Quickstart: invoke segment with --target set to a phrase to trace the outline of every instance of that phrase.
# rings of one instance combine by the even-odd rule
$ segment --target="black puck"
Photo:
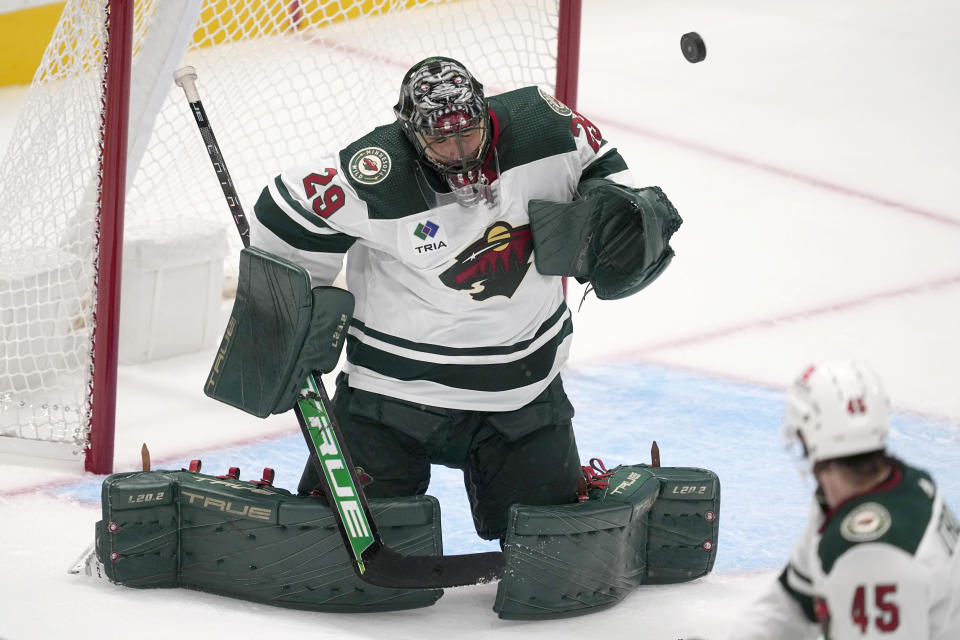
[[[696,63],[705,59],[706,55],[706,46],[701,36],[695,32],[690,32],[683,35],[680,40],[681,49],[684,56],[689,63]]]

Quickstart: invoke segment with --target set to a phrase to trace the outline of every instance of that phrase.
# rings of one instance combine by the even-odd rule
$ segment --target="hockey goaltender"
[[[373,611],[429,606],[442,595],[441,587],[469,582],[471,562],[442,555],[438,502],[427,494],[432,463],[461,469],[478,536],[500,542],[503,553],[479,554],[477,580],[500,579],[494,608],[502,618],[535,619],[583,614],[616,604],[636,585],[679,582],[705,575],[713,566],[719,522],[719,480],[709,470],[640,464],[607,468],[597,459],[582,467],[572,427],[573,410],[560,381],[573,330],[561,280],[569,276],[588,284],[602,301],[630,296],[652,283],[674,258],[669,241],[683,221],[658,187],[635,188],[625,160],[588,119],[535,86],[487,97],[480,82],[459,61],[438,56],[419,61],[403,77],[393,122],[375,129],[340,151],[337,167],[308,164],[282,172],[264,187],[250,220],[250,246],[242,251],[237,301],[205,391],[214,398],[260,416],[295,410],[312,451],[297,492],[186,470],[115,474],[104,481],[103,519],[97,526],[97,556],[111,581],[136,587],[183,586],[277,605],[326,611]],[[347,358],[330,401],[318,377],[335,369],[345,342]],[[346,259],[346,290],[331,286]],[[346,513],[338,500],[347,497],[365,508]]]

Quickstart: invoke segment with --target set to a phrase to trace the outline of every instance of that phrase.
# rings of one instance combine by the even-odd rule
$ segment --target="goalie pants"
[[[581,473],[580,462],[572,427],[573,408],[565,393],[559,376],[533,401],[517,410],[505,412],[468,411],[421,405],[349,387],[347,374],[339,374],[333,405],[354,463],[374,479],[364,490],[369,498],[392,497],[425,494],[430,483],[431,463],[462,470],[476,530],[481,539],[502,539],[505,534],[509,507],[513,504],[542,505],[576,502],[577,482]],[[299,492],[306,495],[318,487],[318,476],[309,460],[299,483]]]

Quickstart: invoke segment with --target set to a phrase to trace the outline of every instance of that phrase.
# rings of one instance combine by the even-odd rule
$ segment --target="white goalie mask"
[[[482,84],[472,76],[463,64],[450,58],[435,56],[418,62],[405,75],[401,85],[400,96],[394,110],[405,136],[415,148],[423,162],[444,178],[456,199],[465,205],[471,206],[486,198],[489,202],[489,180],[482,170],[491,153],[491,124]]]
[[[863,364],[852,362],[821,363],[808,367],[788,390],[783,429],[789,444],[801,444],[808,465],[812,468],[816,462],[886,449],[889,433],[888,418],[889,400],[877,375]]]

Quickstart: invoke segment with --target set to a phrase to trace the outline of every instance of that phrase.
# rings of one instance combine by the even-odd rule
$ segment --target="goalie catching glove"
[[[533,238],[535,263],[540,274],[575,277],[582,282],[589,281],[600,300],[618,299],[632,295],[654,281],[666,269],[674,254],[668,242],[683,221],[659,186],[636,189],[626,187],[601,179],[583,181],[580,186],[581,198],[569,203],[531,200],[528,208]]]

